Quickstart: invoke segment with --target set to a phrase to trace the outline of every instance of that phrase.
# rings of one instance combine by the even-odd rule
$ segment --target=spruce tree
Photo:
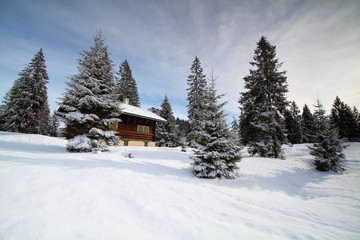
[[[48,131],[50,136],[57,137],[58,137],[59,133],[58,130],[60,123],[59,125],[59,120],[57,116],[56,117],[56,112],[55,112],[51,115],[49,123],[49,127]]]
[[[360,114],[356,107],[354,105],[353,110],[353,114],[357,127],[357,131],[356,129],[357,135],[357,137],[360,138]]]
[[[240,140],[239,133],[240,129],[239,124],[235,117],[233,117],[233,120],[231,124],[231,132],[230,130],[231,137],[234,141],[236,144],[240,144]]]
[[[204,131],[205,127],[204,123],[206,118],[207,90],[207,86],[206,75],[204,75],[199,58],[196,56],[191,68],[191,75],[189,75],[187,80],[188,90],[187,88],[188,94],[187,98],[188,102],[187,108],[188,106],[189,131],[187,137],[189,144],[193,147],[198,147],[198,145],[206,145],[207,137]]]
[[[163,102],[161,105],[160,116],[166,120],[166,122],[162,122],[158,123],[156,130],[156,142],[157,146],[164,147],[174,147],[178,146],[179,143],[178,136],[176,129],[176,125],[175,118],[173,114],[171,106],[167,96],[166,95]]]
[[[123,101],[124,98],[129,98],[129,104],[135,106],[140,107],[140,100],[139,96],[136,82],[132,75],[132,71],[129,64],[127,60],[125,60],[121,65],[119,68],[119,72],[117,73],[120,77],[121,78],[116,77],[116,92],[117,96],[120,101]]]
[[[319,142],[319,136],[321,136],[324,131],[328,128],[329,124],[329,120],[325,113],[327,113],[326,112],[322,104],[318,98],[315,105],[314,104],[315,110],[313,116],[314,116],[315,132],[315,142]]]
[[[357,108],[354,106],[353,109],[353,113],[356,121],[359,126],[360,126],[360,114]]]
[[[302,135],[301,120],[300,111],[297,106],[295,102],[293,101],[290,106],[290,109],[285,111],[285,123],[287,131],[287,137],[289,141],[293,144],[297,144],[302,143]]]
[[[268,157],[283,158],[282,144],[284,144],[286,139],[284,119],[283,115],[288,104],[285,94],[288,92],[286,80],[285,71],[278,71],[282,64],[276,58],[276,47],[270,44],[267,39],[263,36],[257,44],[257,47],[254,52],[254,61],[249,63],[256,68],[250,70],[250,74],[244,78],[246,92],[241,93],[239,102],[241,106],[240,126],[241,126],[240,132],[243,143],[248,145],[248,150],[251,155],[258,155],[262,157]]]
[[[95,35],[94,40],[94,46],[91,46],[89,51],[84,50],[81,54],[81,59],[78,60],[78,73],[70,77],[70,79],[67,83],[68,87],[63,97],[59,108],[56,113],[66,124],[65,134],[67,138],[72,138],[67,145],[68,151],[89,151],[96,150],[105,151],[109,150],[104,141],[109,145],[117,143],[118,139],[113,131],[104,132],[102,129],[107,127],[111,123],[121,120],[116,118],[122,113],[113,91],[114,86],[113,65],[109,56],[108,49],[100,32]]]
[[[337,98],[334,101],[333,107],[331,110],[330,120],[333,125],[338,128],[340,137],[342,138],[346,138],[348,141],[352,142],[356,141],[360,141],[360,136],[357,122],[356,118],[356,114],[348,105],[341,101],[339,97],[335,97]]]
[[[177,131],[178,131],[180,136],[182,136],[186,138],[186,136],[189,130],[189,121],[177,118],[176,119],[176,123]]]
[[[316,128],[315,125],[314,117],[307,105],[305,104],[303,108],[303,110],[301,118],[301,124],[303,135],[303,143],[314,143],[315,141]]]
[[[6,131],[5,128],[6,123],[5,118],[6,104],[8,101],[8,92],[4,97],[4,99],[1,105],[0,106],[0,131]]]
[[[317,129],[316,136],[316,143],[309,147],[311,156],[312,154],[315,158],[314,163],[317,170],[322,171],[328,171],[332,170],[337,172],[339,171],[343,171],[342,161],[345,157],[343,151],[346,147],[343,142],[339,137],[338,132],[336,128],[331,128],[328,117],[325,115],[325,111],[320,101],[318,99],[315,108],[314,116]]]
[[[19,78],[14,83],[12,87],[6,95],[3,103],[2,124],[2,128],[6,131],[25,133],[30,133],[48,135],[50,112],[48,102],[47,88],[46,84],[48,83],[49,79],[46,68],[44,55],[41,48],[28,65],[19,74]]]
[[[31,110],[27,111],[30,105],[31,104],[26,104],[26,107],[24,103],[29,103],[27,97],[29,96],[25,93],[21,93],[25,88],[21,86],[26,84],[27,68],[19,73],[19,77],[14,83],[10,90],[6,94],[4,98],[2,106],[1,123],[1,130],[11,132],[26,132],[27,129],[21,128],[25,125],[28,118],[22,119],[23,116]],[[20,101],[24,99],[26,101]],[[20,93],[20,89],[22,90]],[[23,95],[23,97],[20,96]]]
[[[31,74],[31,80],[34,82],[30,85],[34,88],[31,91],[33,95],[33,105],[32,109],[36,116],[37,120],[37,129],[35,129],[34,133],[49,135],[48,131],[50,122],[50,111],[48,103],[48,99],[47,90],[46,84],[48,83],[49,79],[46,68],[45,59],[42,48],[35,56],[32,60],[29,67]]]
[[[222,96],[216,94],[215,85],[215,79],[213,78],[208,94],[208,104],[206,108],[207,114],[204,123],[205,127],[205,131],[208,136],[206,145],[195,152],[195,155],[191,158],[194,160],[193,169],[194,175],[201,178],[224,178],[231,179],[236,178],[237,174],[236,171],[238,168],[237,164],[241,159],[240,149],[231,137],[230,132],[226,124],[224,113],[222,109],[225,103],[217,103]]]

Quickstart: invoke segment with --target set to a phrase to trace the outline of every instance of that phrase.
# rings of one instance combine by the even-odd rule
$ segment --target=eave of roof
[[[139,117],[143,118],[160,122],[166,122],[166,120],[165,119],[150,111],[145,109],[127,104],[121,103],[120,106],[121,109],[123,114]]]

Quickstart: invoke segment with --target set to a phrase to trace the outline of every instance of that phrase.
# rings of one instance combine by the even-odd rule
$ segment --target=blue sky
[[[328,113],[336,96],[351,106],[360,107],[360,0],[345,0],[293,1],[286,0],[262,1],[221,0],[217,1],[175,0],[146,0],[142,1],[96,0],[61,1],[43,0],[0,0],[0,98],[1,100],[17,78],[19,73],[39,49],[43,47],[50,81],[48,85],[49,102],[52,110],[56,110],[58,98],[65,92],[67,77],[77,73],[77,60],[83,50],[88,50],[93,41],[93,37],[100,28],[105,37],[116,71],[124,60],[128,60],[138,87],[142,107],[159,107],[165,95],[168,96],[176,117],[187,118],[186,80],[195,56],[199,57],[205,73],[209,76],[213,67],[215,76],[219,76],[217,83],[218,92],[226,94],[223,100],[228,102],[225,109],[230,118],[239,116],[238,101],[240,92],[244,91],[243,77],[248,74],[256,43],[263,34],[277,48],[277,56],[283,64],[282,69],[287,72],[289,88],[288,99],[296,101],[301,110],[305,103],[312,107],[317,97],[322,101]]]

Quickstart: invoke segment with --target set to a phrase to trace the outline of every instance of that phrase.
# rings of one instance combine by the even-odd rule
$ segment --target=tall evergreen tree
[[[162,122],[158,124],[156,131],[156,144],[161,147],[175,147],[179,144],[177,131],[176,130],[176,125],[175,118],[173,114],[171,106],[167,96],[166,95],[163,102],[161,105],[160,116],[167,120],[166,122]]]
[[[288,92],[286,80],[285,71],[278,71],[282,64],[276,58],[276,46],[271,45],[263,35],[257,45],[257,47],[254,52],[254,61],[249,63],[256,68],[250,70],[250,74],[244,77],[246,92],[242,93],[239,102],[241,105],[240,130],[242,141],[249,146],[248,150],[251,155],[258,155],[262,157],[268,157],[283,158],[283,151],[281,145],[286,141],[284,119],[283,115],[288,104],[285,94]]]
[[[331,110],[330,120],[333,125],[338,128],[340,137],[345,138],[349,141],[353,142],[354,141],[360,141],[360,134],[358,124],[356,118],[356,114],[348,105],[341,101],[339,97],[335,97],[337,98],[334,101],[333,107]]]
[[[355,107],[353,107],[353,111],[357,124],[360,125],[360,114],[357,108]]]
[[[328,117],[325,115],[325,111],[321,103],[318,98],[315,108],[314,116],[317,129],[316,136],[315,136],[317,141],[311,146],[309,146],[310,152],[315,158],[314,163],[317,170],[322,171],[328,171],[332,170],[337,172],[344,170],[341,163],[345,156],[343,152],[344,148],[346,148],[339,136],[336,128],[331,128]]]
[[[188,106],[189,131],[187,136],[188,141],[192,147],[197,147],[199,143],[201,145],[205,145],[207,141],[207,137],[204,131],[205,127],[204,123],[206,118],[207,92],[207,86],[206,75],[204,75],[199,58],[196,56],[191,68],[191,75],[189,75],[187,80],[188,90],[188,98],[187,96],[188,103],[187,108]]]
[[[357,126],[357,131],[360,136],[360,114],[356,107],[354,105],[353,109],[353,113]]]
[[[119,142],[113,131],[105,132],[101,130],[113,122],[120,121],[117,117],[121,114],[121,110],[115,97],[113,90],[114,86],[113,65],[108,53],[108,49],[100,32],[95,35],[94,40],[94,46],[90,46],[90,51],[84,51],[80,54],[82,58],[78,60],[78,73],[70,77],[70,81],[67,82],[68,88],[65,93],[56,114],[66,123],[66,128],[65,133],[67,138],[73,138],[67,145],[68,151],[87,151],[98,150],[105,151],[109,148],[102,142],[106,141],[109,145]]]
[[[217,95],[215,88],[215,80],[212,76],[212,82],[208,94],[207,114],[204,122],[206,134],[208,135],[207,143],[204,147],[199,149],[192,158],[194,160],[193,169],[194,175],[201,178],[225,178],[232,179],[237,176],[236,170],[238,169],[237,163],[241,160],[240,147],[236,145],[233,139],[231,138],[229,129],[226,125],[225,116],[222,108],[225,103],[217,103],[222,96],[223,95]]]
[[[120,78],[116,77],[116,94],[117,94],[120,101],[123,101],[124,98],[129,98],[129,104],[135,106],[140,107],[140,100],[139,96],[136,82],[132,75],[132,71],[129,64],[127,60],[126,60],[120,65],[118,74]]]
[[[32,91],[33,97],[33,107],[32,107],[37,119],[37,129],[34,133],[49,135],[48,131],[50,122],[50,111],[48,101],[47,89],[46,84],[48,83],[49,79],[46,68],[45,59],[42,48],[39,51],[32,60],[30,64],[30,69],[33,89]]]
[[[315,138],[316,130],[315,124],[314,117],[307,105],[305,104],[303,108],[301,119],[301,124],[303,135],[303,143],[311,143],[315,142]]]
[[[2,128],[7,131],[48,135],[50,112],[48,102],[47,88],[46,84],[48,83],[49,79],[46,68],[44,55],[42,49],[40,49],[31,61],[19,75],[19,79],[16,80],[4,100],[4,104],[2,116]]]
[[[289,141],[293,144],[297,144],[302,143],[302,135],[301,120],[300,111],[295,102],[293,101],[290,106],[290,109],[285,111],[285,123],[287,131],[288,136],[287,137]]]

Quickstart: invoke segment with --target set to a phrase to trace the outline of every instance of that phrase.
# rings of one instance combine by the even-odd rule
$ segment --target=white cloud
[[[116,66],[114,70],[118,72],[118,66],[124,59],[128,59],[139,88],[143,105],[160,105],[165,94],[169,96],[175,112],[182,116],[186,116],[186,81],[194,56],[200,57],[205,74],[209,75],[213,66],[215,75],[220,77],[217,83],[219,93],[226,93],[224,100],[230,100],[225,109],[231,115],[239,115],[238,104],[239,92],[243,91],[243,77],[248,74],[256,43],[262,35],[267,36],[270,42],[277,46],[278,59],[284,63],[283,70],[287,71],[289,87],[289,100],[295,100],[301,108],[305,102],[312,106],[318,94],[328,109],[336,95],[350,105],[360,105],[359,78],[359,57],[360,32],[358,28],[360,4],[355,1],[217,1],[85,1],[45,1],[28,3],[20,1],[14,3],[18,12],[7,12],[8,17],[17,17],[15,23],[1,23],[13,28],[20,27],[16,22],[27,21],[32,28],[26,29],[30,35],[26,38],[12,30],[6,30],[5,41],[0,42],[0,48],[10,60],[1,60],[2,76],[7,82],[15,80],[11,77],[21,71],[40,47],[43,47],[47,58],[48,71],[53,77],[54,84],[49,86],[49,93],[54,94],[63,91],[65,77],[76,73],[76,60],[82,50],[87,50],[92,43],[92,36],[101,28]],[[7,85],[2,80],[1,87]]]

